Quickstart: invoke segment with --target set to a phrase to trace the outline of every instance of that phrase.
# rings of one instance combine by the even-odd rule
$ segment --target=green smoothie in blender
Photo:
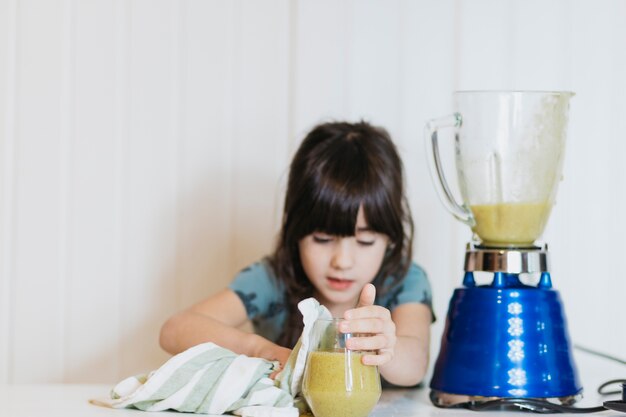
[[[546,202],[539,203],[508,203],[481,205],[471,205],[470,208],[475,219],[475,224],[472,229],[480,238],[484,246],[516,246],[523,247],[532,246],[534,241],[540,237],[542,233],[550,213],[552,205]]]

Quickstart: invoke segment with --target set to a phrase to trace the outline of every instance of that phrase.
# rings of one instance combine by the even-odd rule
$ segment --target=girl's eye
[[[317,243],[327,243],[331,241],[333,237],[321,235],[313,235],[313,241]]]
[[[358,244],[361,246],[372,246],[376,242],[377,234],[373,232],[369,231],[358,231],[356,235],[356,239]]]

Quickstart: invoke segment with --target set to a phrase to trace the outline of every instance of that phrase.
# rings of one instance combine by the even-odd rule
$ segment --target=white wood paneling
[[[513,64],[514,18],[516,10],[520,3],[516,1],[479,0],[476,2],[456,1],[458,18],[456,22],[456,83],[455,88],[460,90],[513,89]]]
[[[613,326],[611,331],[601,332],[598,326],[592,326],[597,333],[593,337],[596,348],[602,348],[604,344],[608,344],[614,353],[622,356],[626,348],[626,339],[622,333],[612,329],[619,329],[620,319],[623,315],[623,309],[617,298],[626,293],[626,280],[622,279],[622,266],[620,262],[622,258],[625,246],[623,242],[626,235],[626,194],[623,190],[626,182],[626,166],[623,162],[623,157],[626,153],[626,143],[623,139],[626,131],[626,118],[622,117],[623,112],[626,107],[626,80],[622,74],[626,74],[626,64],[625,31],[622,23],[626,18],[626,2],[614,0],[610,2],[611,14],[607,21],[611,29],[610,41],[612,46],[608,65],[611,71],[608,75],[612,81],[611,93],[608,98],[611,104],[607,122],[611,127],[608,146],[613,150],[609,155],[607,167],[610,171],[611,185],[609,192],[609,201],[610,209],[608,213],[609,223],[607,230],[610,251],[606,259],[611,265],[608,278],[608,289],[606,294],[616,294],[605,301],[609,309],[606,316],[613,318],[609,325]],[[605,316],[598,319],[604,321]]]
[[[349,118],[353,120],[362,118],[388,127],[393,137],[399,124],[401,97],[400,71],[401,57],[401,31],[400,27],[401,11],[399,1],[383,2],[375,0],[355,1],[345,17],[351,21],[350,42],[346,51],[349,55],[349,76],[347,80],[349,101]]]
[[[123,316],[120,306],[122,301],[122,293],[125,288],[125,283],[132,279],[129,270],[129,217],[130,197],[129,188],[130,156],[131,96],[130,84],[131,80],[131,46],[129,41],[131,34],[131,3],[126,0],[118,0],[114,2],[113,31],[110,38],[113,43],[113,66],[114,87],[113,94],[113,135],[111,141],[114,148],[113,165],[113,172],[109,174],[114,185],[112,208],[110,214],[113,218],[112,242],[114,255],[111,261],[111,269],[115,272],[108,282],[112,289],[111,300],[115,306],[108,312],[109,320],[116,331],[109,333],[111,340],[117,347],[111,351],[98,350],[100,355],[113,355],[109,372],[116,372],[120,374],[128,374],[128,370],[121,368],[121,352],[125,349],[122,336],[126,324],[134,325],[135,321]],[[89,378],[96,378],[101,376],[92,374]]]
[[[295,137],[291,149],[292,153],[310,128],[320,122],[348,117],[349,109],[348,99],[349,75],[349,61],[351,29],[351,19],[347,17],[351,9],[349,2],[338,2],[331,0],[323,0],[315,2],[297,2],[295,44],[293,62],[293,101],[290,105],[294,112],[294,131]]]
[[[405,167],[406,179],[415,226],[414,257],[427,270],[434,288],[433,303],[438,319],[432,330],[431,351],[434,359],[440,344],[440,336],[444,326],[446,309],[453,289],[458,286],[462,271],[463,249],[466,240],[470,237],[465,227],[455,220],[442,206],[435,191],[428,169],[424,143],[424,126],[428,120],[449,114],[452,110],[451,86],[455,81],[456,58],[454,49],[457,26],[457,17],[454,2],[450,0],[435,3],[406,1],[401,3],[399,27],[401,28],[400,73],[401,103],[398,110],[400,119],[398,133],[394,138],[398,144]],[[449,140],[442,141],[442,155],[451,181],[455,181],[452,138],[449,132],[442,132],[442,137]],[[443,257],[441,248],[449,248]]]
[[[281,208],[278,198],[280,179],[286,168],[289,118],[288,94],[289,76],[289,0],[272,0],[263,2],[241,2],[236,26],[239,30],[236,48],[238,54],[235,58],[235,75],[232,94],[235,100],[233,120],[234,138],[231,156],[232,161],[230,250],[232,254],[231,273],[265,255],[271,247],[280,223],[274,221],[274,213]]]
[[[363,118],[388,129],[402,154],[416,227],[415,257],[430,274],[439,320],[433,328],[433,350],[436,354],[451,290],[461,284],[463,251],[471,232],[449,215],[437,200],[426,166],[422,128],[428,119],[451,113],[451,93],[456,89],[573,89],[570,133],[561,190],[545,236],[553,255],[553,280],[564,301],[573,342],[623,356],[626,340],[621,329],[621,297],[626,287],[620,273],[626,231],[624,181],[626,84],[625,5],[621,0],[535,1],[460,0],[420,1],[159,0],[0,0],[0,314],[0,382],[109,382],[157,367],[167,356],[158,346],[159,327],[166,317],[226,285],[240,268],[270,252],[278,228],[289,159],[308,130],[319,121]],[[453,170],[452,141],[444,150],[445,165]]]
[[[572,11],[571,2],[560,0],[545,2],[538,0],[516,3],[512,13],[512,42],[507,46],[510,50],[511,88],[518,89],[557,90],[572,90],[572,62],[571,15]]]
[[[15,1],[0,3],[1,27],[5,29],[0,32],[0,55],[3,59],[4,65],[0,65],[0,118],[0,152],[2,168],[0,170],[0,341],[0,383],[5,383],[12,380],[12,364],[13,294],[14,282],[13,275],[14,259],[13,255],[14,245],[15,188],[14,183],[15,171],[15,133],[16,65],[16,25],[17,7]]]
[[[65,360],[64,353],[65,323],[66,277],[60,274],[66,260],[61,258],[65,251],[59,248],[68,230],[61,230],[66,214],[66,202],[62,199],[64,172],[60,161],[65,161],[66,139],[60,136],[65,110],[59,105],[63,94],[64,48],[64,2],[29,0],[18,2],[17,17],[16,109],[15,178],[16,194],[14,224],[16,232],[15,240],[13,277],[14,281],[12,358],[13,382],[35,381],[46,382],[63,379]],[[45,354],[42,354],[41,341],[45,341]]]
[[[624,156],[623,130],[617,128],[622,117],[618,116],[626,108],[623,101],[626,82],[622,77],[615,77],[615,70],[623,68],[626,53],[623,48],[625,31],[618,21],[623,22],[626,15],[622,2],[603,1],[598,3],[578,2],[571,10],[570,40],[571,44],[571,89],[577,93],[573,99],[569,140],[564,169],[564,177],[553,214],[546,232],[546,240],[552,243],[555,285],[562,291],[573,342],[622,356],[626,346],[626,338],[616,335],[620,326],[618,319],[620,302],[614,295],[624,289],[620,261],[624,247],[623,240],[626,230],[622,216],[624,205],[623,192],[626,175],[619,160]]]
[[[177,84],[172,79],[177,73],[177,45],[174,41],[177,27],[177,2],[168,0],[150,1],[131,2],[129,42],[130,46],[129,79],[129,107],[130,119],[127,149],[128,176],[126,180],[127,215],[125,275],[120,285],[120,309],[121,323],[119,358],[121,368],[134,373],[154,367],[156,358],[166,359],[158,345],[158,334],[160,326],[175,302],[176,287],[174,277],[176,257],[176,228],[178,184],[177,138],[173,137],[172,103],[177,101]]]
[[[105,379],[114,379],[119,372],[117,353],[120,308],[119,284],[122,278],[117,267],[118,250],[116,205],[118,158],[115,139],[116,131],[116,86],[115,69],[116,63],[115,36],[116,13],[115,2],[78,2],[73,3],[72,48],[74,52],[71,103],[72,108],[70,170],[70,213],[68,245],[69,267],[67,271],[67,296],[66,315],[67,325],[66,354],[67,360],[65,380],[88,382]]]
[[[231,272],[230,235],[231,168],[233,136],[233,84],[235,63],[236,2],[221,2],[213,3],[199,0],[185,3],[181,17],[181,61],[182,91],[180,113],[181,117],[179,174],[178,257],[176,279],[178,283],[180,302],[176,309],[182,308],[196,302],[204,295],[215,291],[227,284]]]

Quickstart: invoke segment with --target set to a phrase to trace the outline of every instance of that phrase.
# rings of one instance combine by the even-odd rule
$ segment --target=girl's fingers
[[[391,353],[387,352],[381,352],[376,355],[372,354],[364,355],[362,358],[362,364],[367,365],[380,366],[385,364],[390,361],[392,357]]]
[[[348,349],[365,351],[378,352],[377,354],[371,353],[366,353],[362,359],[363,364],[379,366],[388,362],[392,359],[396,338],[395,331],[396,333],[395,325],[391,318],[391,314],[389,310],[383,307],[373,305],[375,297],[375,287],[369,283],[363,289],[360,295],[358,304],[356,308],[346,311],[344,314],[345,321],[340,324],[339,329],[342,333],[365,334],[369,334],[369,336],[352,337],[345,342]]]
[[[383,350],[391,345],[390,341],[387,336],[382,334],[379,334],[374,336],[360,337],[352,337],[346,341],[346,348],[353,350],[376,351]]]
[[[395,333],[395,326],[393,322],[384,320],[379,318],[365,318],[367,319],[362,319],[346,321],[340,324],[339,329],[342,333],[365,333],[369,334],[386,333]]]
[[[391,314],[389,310],[383,307],[379,306],[365,306],[347,310],[344,314],[344,319],[351,320],[367,318],[376,318],[387,319],[391,320]]]
[[[368,282],[361,291],[357,305],[357,308],[368,306],[372,306],[375,300],[376,293],[376,289],[374,285]]]

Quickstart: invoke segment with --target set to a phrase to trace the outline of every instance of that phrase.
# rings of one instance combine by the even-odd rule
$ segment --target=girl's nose
[[[354,263],[354,255],[353,246],[349,238],[342,238],[338,240],[338,241],[333,254],[332,261],[332,267],[336,269],[342,270],[351,268]]]

